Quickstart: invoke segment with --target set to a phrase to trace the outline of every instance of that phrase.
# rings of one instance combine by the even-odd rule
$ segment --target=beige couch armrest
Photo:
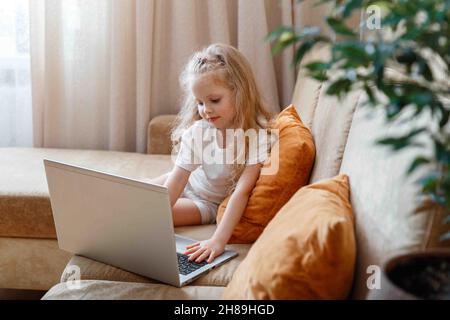
[[[161,115],[155,117],[149,122],[147,133],[148,137],[147,142],[147,154],[170,154],[171,152],[172,145],[170,137],[172,126],[177,115]]]

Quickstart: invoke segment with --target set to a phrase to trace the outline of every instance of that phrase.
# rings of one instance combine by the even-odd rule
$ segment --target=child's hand
[[[219,241],[213,238],[206,240],[192,244],[187,246],[184,254],[190,254],[189,261],[194,261],[198,263],[206,259],[208,263],[211,263],[215,258],[223,253],[225,248],[225,244]]]

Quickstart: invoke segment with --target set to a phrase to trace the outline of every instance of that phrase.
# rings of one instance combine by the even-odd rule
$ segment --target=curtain
[[[295,69],[290,66],[294,53],[292,48],[273,58],[270,51],[270,45],[263,38],[278,25],[294,25],[301,9],[294,0],[30,0],[33,133],[33,146],[38,147],[48,147],[113,150],[145,152],[147,124],[152,118],[161,114],[176,114],[180,107],[180,91],[177,78],[191,53],[211,43],[218,42],[228,43],[238,48],[249,59],[263,95],[274,111],[278,111],[290,103],[296,75]],[[321,20],[322,16],[314,9],[316,19]]]
[[[34,146],[41,147],[123,150],[131,151],[135,150],[136,96],[136,66],[135,1],[123,0],[118,1],[102,0],[32,0],[31,5],[31,54],[33,89],[33,122]]]
[[[2,1],[0,5],[0,147],[19,146],[32,146],[31,91],[29,41],[29,33],[28,0],[19,0],[15,1]]]

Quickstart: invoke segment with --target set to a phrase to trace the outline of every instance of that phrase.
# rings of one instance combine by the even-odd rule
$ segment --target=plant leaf
[[[271,42],[276,40],[285,32],[293,32],[293,28],[291,27],[284,26],[280,26],[276,28],[268,34],[266,35],[264,39],[267,41]]]
[[[442,111],[442,116],[440,122],[439,121],[439,126],[440,128],[444,128],[448,122],[450,117],[450,110],[448,110],[444,108],[442,108],[441,113]]]
[[[412,162],[407,172],[408,175],[412,174],[413,172],[421,166],[430,163],[430,161],[429,159],[422,156],[417,156]]]
[[[352,83],[353,82],[346,78],[342,78],[333,82],[328,88],[326,92],[329,95],[336,95],[340,98],[344,92],[349,92],[352,84]]]
[[[300,64],[304,56],[312,49],[315,44],[315,43],[311,41],[307,41],[303,43],[302,43],[298,49],[297,50],[294,57],[294,64],[296,65]]]
[[[304,66],[308,71],[308,75],[318,81],[323,82],[328,80],[328,77],[326,71],[330,68],[330,64],[329,62],[319,61],[314,61],[309,63]]]
[[[314,61],[305,65],[305,69],[306,68],[311,71],[325,71],[329,69],[330,67],[330,63],[325,62],[321,61]]]
[[[345,18],[351,15],[352,12],[356,9],[361,8],[363,4],[363,0],[349,0],[351,1],[347,1],[344,5],[344,9],[342,15],[343,18]]]
[[[391,147],[394,151],[397,151],[402,149],[408,146],[414,145],[421,146],[418,144],[413,144],[412,139],[413,138],[423,132],[426,131],[426,128],[418,128],[420,129],[415,129],[403,136],[395,137],[389,137],[377,140],[377,143],[383,145],[387,145]]]
[[[422,186],[422,190],[424,193],[433,195],[436,188],[437,182],[438,180],[437,175],[432,173],[433,174],[428,174],[428,175],[420,179],[419,178],[419,182]],[[432,200],[436,202],[434,198]]]
[[[345,25],[343,21],[336,18],[330,17],[329,16],[326,20],[328,24],[336,34],[339,34],[347,36],[356,37],[356,33],[351,30]]]
[[[450,149],[443,144],[440,140],[435,137],[434,139],[433,137],[434,142],[435,152],[435,157],[438,162],[449,165],[450,161]]]
[[[285,34],[281,34],[280,37],[272,49],[272,54],[275,55],[279,54],[281,51],[290,45],[295,44],[299,39],[298,37],[293,34],[283,39],[284,35]]]
[[[363,45],[355,41],[346,41],[334,45],[332,50],[335,61],[341,60],[345,60],[345,64],[342,65],[342,68],[357,68],[363,66],[368,67],[371,62],[371,57],[366,51]]]

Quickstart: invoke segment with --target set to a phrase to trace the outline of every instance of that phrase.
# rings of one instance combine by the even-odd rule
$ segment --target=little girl
[[[229,135],[238,129],[242,132],[268,130],[272,120],[272,115],[268,110],[260,95],[249,63],[243,55],[232,46],[221,44],[214,44],[194,54],[185,67],[180,77],[180,82],[184,92],[184,102],[177,119],[175,128],[172,133],[174,144],[179,144],[179,151],[175,159],[175,165],[171,172],[152,180],[153,183],[164,185],[168,190],[172,208],[174,225],[178,226],[215,223],[218,205],[230,194],[231,195],[222,220],[211,238],[188,246],[185,253],[190,255],[189,259],[198,262],[205,260],[209,263],[222,253],[247,204],[249,196],[259,176],[262,165],[270,148],[270,143],[266,140],[258,142],[258,152],[249,152],[248,136],[236,142],[236,134]],[[200,153],[207,149],[214,161],[206,161],[204,154],[198,154],[201,148]],[[236,157],[236,146],[242,150]],[[206,138],[207,134],[213,139],[212,143]],[[232,162],[227,155],[231,150]]]

